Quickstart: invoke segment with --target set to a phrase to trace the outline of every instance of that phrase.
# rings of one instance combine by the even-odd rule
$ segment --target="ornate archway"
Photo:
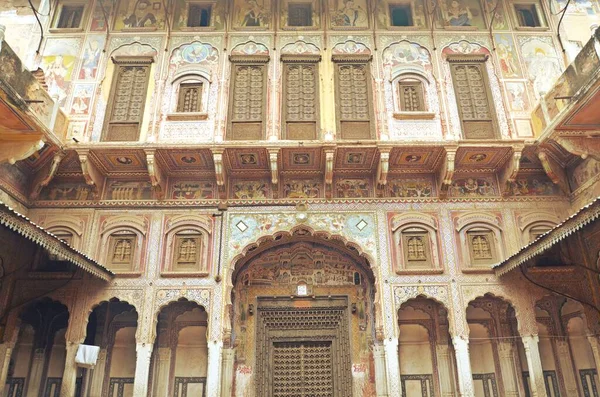
[[[232,342],[237,351],[236,387],[253,388],[255,396],[314,395],[343,396],[356,395],[367,396],[374,395],[374,377],[371,354],[369,347],[375,337],[375,299],[374,276],[367,259],[355,248],[350,248],[340,240],[322,238],[302,228],[291,233],[277,235],[271,240],[250,248],[246,255],[237,262],[232,276]]]

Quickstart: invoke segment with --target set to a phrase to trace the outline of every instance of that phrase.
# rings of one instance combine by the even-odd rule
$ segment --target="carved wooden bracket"
[[[89,154],[89,150],[78,150],[77,152],[81,165],[82,172],[85,180],[88,185],[92,188],[93,196],[96,199],[98,199],[100,195],[102,187],[104,184],[104,177],[94,164],[90,161]]]
[[[216,149],[212,151],[213,155],[213,160],[215,167],[215,173],[218,190],[218,192],[220,199],[227,199],[226,188],[226,176],[225,169],[223,163],[223,149]]]
[[[62,160],[65,156],[65,152],[59,151],[54,156],[53,160],[49,163],[43,167],[43,169],[39,171],[35,178],[32,189],[30,195],[30,199],[36,200],[39,196],[44,187],[48,186],[56,174],[57,171]]]
[[[154,189],[157,198],[160,200],[164,199],[166,193],[167,185],[167,179],[163,170],[156,160],[155,150],[145,150],[147,163],[147,167],[149,175],[150,181]]]
[[[559,186],[562,191],[566,194],[570,194],[570,189],[567,180],[566,172],[559,162],[557,161],[543,149],[538,152],[538,157],[540,160],[544,170],[553,183]]]
[[[223,150],[213,150],[213,160],[215,165],[215,169],[216,181],[218,186],[224,186],[225,184],[226,177],[225,173],[225,169],[223,165]]]
[[[29,140],[25,141],[2,141],[0,144],[0,163],[9,162],[10,164],[14,164],[18,161],[23,160],[27,158],[36,152],[42,149],[45,143],[37,137],[33,141]]]
[[[512,155],[508,160],[501,171],[499,176],[500,186],[503,195],[505,196],[509,194],[511,190],[511,186],[515,181],[520,168],[520,160],[522,156],[523,147],[515,147],[513,151]]]
[[[377,171],[377,183],[382,187],[387,184],[387,179],[389,168],[390,149],[380,149],[380,158]]]
[[[335,152],[333,149],[325,150],[325,183],[326,197],[331,199],[332,195],[333,172],[334,160],[334,156]]]
[[[442,199],[447,197],[448,190],[452,183],[453,178],[455,170],[455,160],[457,148],[446,148],[446,158],[442,162],[441,168],[440,168],[438,176],[439,195]]]
[[[562,146],[567,151],[584,159],[590,156],[600,161],[600,136],[559,136],[555,138],[556,142]]]
[[[278,165],[278,161],[279,149],[269,149],[269,161],[271,173],[272,183],[273,185],[277,185],[279,181]]]

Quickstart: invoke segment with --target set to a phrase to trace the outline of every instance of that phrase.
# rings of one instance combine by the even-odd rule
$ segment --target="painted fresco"
[[[245,43],[237,45],[238,46],[234,47],[231,53],[233,55],[269,55],[269,50],[265,45],[251,41]]]
[[[233,183],[232,186],[232,190],[233,198],[237,199],[246,200],[259,200],[268,198],[270,195],[269,189],[269,185],[267,181],[251,181],[253,180],[244,181],[240,180]]]
[[[368,11],[369,9],[366,0],[329,0],[330,14],[330,26],[333,28],[368,28]]]
[[[148,28],[153,29],[163,29],[165,25],[165,14],[162,1],[152,0],[122,0],[119,4],[116,14],[115,26],[115,30]]]
[[[539,98],[549,91],[556,80],[561,74],[562,67],[552,41],[552,37],[540,36],[532,37],[519,37],[520,50],[527,68],[529,79],[533,87],[535,95]]]
[[[175,49],[173,52],[170,63],[175,66],[180,66],[186,64],[217,63],[219,57],[218,50],[209,44],[207,44],[196,42],[187,44]]]
[[[569,5],[566,10],[567,14],[582,15],[588,15],[593,16],[600,13],[600,8],[597,2],[593,0],[573,0],[569,2]],[[565,8],[567,4],[567,0],[554,0],[553,3],[556,12]]]
[[[60,39],[48,39],[42,60],[42,68],[45,74],[45,79],[48,86],[48,93],[53,97],[58,97],[58,101],[61,106],[64,106],[73,76],[73,72],[77,62],[81,47],[81,39],[68,39],[62,38]]]
[[[2,184],[7,186],[11,186],[17,190],[22,194],[25,195],[29,187],[29,183],[27,175],[18,167],[15,166],[8,163],[0,164],[0,180]]]
[[[521,68],[519,64],[518,57],[512,37],[508,34],[494,34],[498,59],[503,78],[513,78],[522,76]]]
[[[484,0],[484,8],[488,17],[491,21],[493,15],[493,30],[509,30],[509,25],[504,7],[502,0]]]
[[[270,1],[266,0],[235,0],[234,10],[235,8],[234,22],[234,26],[240,28],[269,28],[271,19]]]
[[[336,198],[366,198],[371,196],[371,188],[369,179],[357,178],[344,178],[336,181]]]
[[[452,43],[443,49],[443,53],[446,54],[489,54],[489,51],[481,45],[477,43],[473,43],[465,40],[460,40],[460,41]]]
[[[178,181],[172,184],[170,195],[170,199],[179,200],[213,199],[215,196],[215,186],[213,182],[180,181]]]
[[[497,189],[495,188],[495,184],[492,178],[474,177],[467,178],[460,178],[454,181],[450,187],[448,193],[449,197],[478,197],[497,196]]]
[[[152,199],[153,195],[152,188],[150,182],[142,181],[115,181],[107,183],[106,195],[106,199],[111,200],[139,200]]]
[[[94,94],[95,84],[89,84],[74,84],[72,98],[71,111],[71,115],[84,116],[89,115],[91,106],[92,99]]]
[[[530,108],[530,104],[526,90],[525,82],[506,82],[506,91],[508,95],[508,100],[511,111],[528,111]]]
[[[348,40],[347,42],[336,44],[332,50],[332,54],[341,55],[341,54],[354,55],[367,55],[372,53],[367,46],[361,43],[352,40]]]
[[[535,175],[519,176],[514,183],[511,184],[509,194],[513,196],[552,196],[561,195],[558,186],[553,183],[547,176],[539,174],[541,175]]]
[[[106,20],[110,21],[110,17],[112,13],[113,1],[106,1],[98,0],[92,14],[92,17],[90,29],[92,31],[106,31],[107,27]],[[104,12],[106,12],[107,17],[105,20]],[[103,11],[102,5],[105,9]]]
[[[568,173],[572,189],[575,190],[582,186],[589,180],[595,177],[600,174],[600,162],[592,158],[588,158],[583,162],[576,167],[571,173]]]
[[[188,28],[188,21],[189,1],[183,0],[178,0],[175,8],[174,19],[174,28],[177,29]],[[217,1],[213,3],[207,3],[212,5],[210,16],[210,27],[219,30],[223,29],[225,17],[225,5],[223,1]]]
[[[297,198],[303,199],[304,198],[317,198],[322,197],[322,189],[320,181],[316,180],[295,179],[286,181],[283,185],[283,197],[288,198],[296,199]]]
[[[81,80],[92,80],[96,79],[98,72],[98,68],[105,42],[105,36],[99,35],[88,36],[84,45],[81,67],[79,73],[78,78]]]
[[[486,29],[486,26],[483,15],[483,11],[479,0],[441,0],[441,7],[442,19],[443,26],[454,28],[469,28]]]
[[[388,182],[388,194],[390,197],[413,198],[422,198],[431,197],[433,194],[433,183],[430,177],[415,177],[414,178],[392,179]]]
[[[383,61],[384,65],[393,67],[403,65],[417,64],[429,69],[431,68],[431,61],[429,52],[423,47],[417,44],[406,41],[401,41],[401,42],[393,44],[386,48],[383,53]]]
[[[40,200],[61,201],[82,201],[92,199],[92,192],[91,187],[82,182],[81,183],[73,182],[52,182],[50,185],[43,189],[40,195]]]

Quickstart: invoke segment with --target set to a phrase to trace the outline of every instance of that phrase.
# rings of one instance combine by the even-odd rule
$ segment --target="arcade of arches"
[[[251,244],[232,267],[227,338],[221,347],[211,339],[210,312],[192,296],[165,296],[162,304],[145,313],[150,316],[146,331],[142,329],[144,303],[132,294],[129,300],[115,298],[69,306],[48,298],[40,298],[14,312],[11,333],[14,342],[5,350],[8,360],[3,395],[8,397],[85,396],[95,397],[150,396],[215,396],[215,386],[223,396],[368,396],[394,395],[410,397],[459,396],[598,396],[597,364],[600,358],[597,339],[593,332],[594,314],[576,301],[556,295],[541,294],[530,308],[534,321],[523,316],[528,307],[495,293],[473,294],[463,311],[426,288],[418,288],[398,301],[394,316],[398,339],[381,337],[381,324],[390,313],[383,313],[377,269],[367,255],[341,239],[321,235],[302,228]],[[94,369],[68,365],[78,343],[101,347]],[[379,392],[388,388],[394,375],[399,385],[398,394]],[[215,366],[215,344],[220,351],[220,368]],[[465,331],[460,331],[460,322],[465,323]],[[142,338],[145,331],[154,338]],[[71,381],[72,390],[64,386]]]

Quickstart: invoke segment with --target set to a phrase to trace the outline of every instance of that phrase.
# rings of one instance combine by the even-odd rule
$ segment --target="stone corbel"
[[[522,155],[523,148],[519,147],[514,149],[512,156],[508,160],[505,165],[500,172],[499,179],[500,183],[500,187],[504,196],[508,195],[510,193],[512,185],[516,180],[517,175],[520,169],[520,162]]]
[[[331,198],[332,192],[333,174],[334,156],[335,150],[331,149],[325,151],[325,186],[327,198]]]
[[[104,182],[104,176],[91,161],[89,155],[89,150],[84,150],[80,151],[77,151],[79,158],[83,175],[86,182],[92,189],[93,195],[95,199],[99,198]]]
[[[387,184],[387,178],[389,169],[389,165],[390,149],[380,149],[380,158],[377,171],[377,183],[382,187]]]
[[[558,185],[561,190],[566,194],[570,194],[570,191],[565,170],[558,162],[545,151],[542,150],[538,152],[538,157],[547,175],[554,184]]]
[[[442,162],[441,168],[440,168],[438,176],[439,196],[443,199],[447,197],[448,191],[450,186],[451,186],[455,170],[455,160],[457,148],[446,148],[446,158]]]
[[[212,151],[213,155],[213,160],[215,167],[215,172],[216,180],[220,198],[224,200],[226,195],[225,186],[226,176],[225,169],[223,163],[223,149],[217,149]]]
[[[160,200],[164,199],[166,193],[167,183],[167,179],[164,172],[162,168],[158,163],[156,157],[156,150],[146,150],[145,152],[146,154],[147,166],[149,177],[157,198]]]
[[[62,160],[65,156],[65,152],[59,151],[54,156],[51,162],[44,166],[44,168],[37,173],[30,195],[30,199],[34,200],[38,199],[41,192],[52,180],[56,174],[57,171]]]
[[[559,136],[555,138],[556,142],[562,146],[567,151],[572,154],[579,156],[583,159],[585,159],[590,156],[600,161],[600,136]]]

